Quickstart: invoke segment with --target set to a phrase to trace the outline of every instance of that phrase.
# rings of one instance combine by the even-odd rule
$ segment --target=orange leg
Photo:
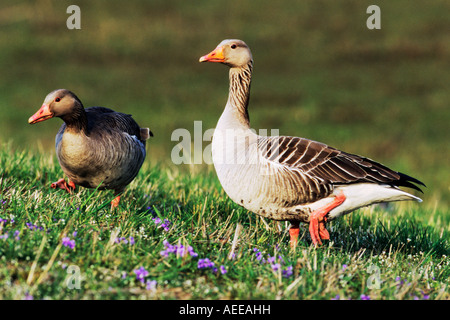
[[[295,248],[298,242],[299,232],[300,234],[299,223],[297,222],[291,222],[291,225],[289,230],[290,238],[290,246],[293,250]]]
[[[314,245],[322,245],[321,239],[329,239],[330,237],[328,232],[325,228],[325,223],[327,219],[326,216],[330,211],[340,205],[344,202],[346,198],[344,194],[340,192],[340,194],[336,196],[334,200],[329,204],[311,213],[309,229],[312,240]]]
[[[120,199],[120,195],[118,196],[114,199],[111,202],[111,210],[112,210],[118,207],[119,205]]]
[[[65,190],[69,193],[71,193],[75,190],[76,186],[72,181],[70,181],[67,183],[64,178],[62,178],[58,180],[58,181],[51,184],[51,188],[55,189],[59,188]]]

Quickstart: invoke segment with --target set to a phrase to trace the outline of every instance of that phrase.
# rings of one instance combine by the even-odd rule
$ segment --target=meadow
[[[368,1],[346,1],[340,4],[326,1],[297,1],[212,1],[193,4],[187,1],[132,0],[125,5],[118,1],[3,1],[0,5],[0,299],[346,299],[449,299],[450,205],[449,90],[449,63],[448,4],[445,0],[422,3],[380,1],[382,30],[368,30],[366,25]],[[281,134],[307,137],[355,154],[364,155],[425,182],[423,203],[405,203],[364,208],[329,224],[331,239],[319,248],[312,247],[306,226],[296,251],[289,250],[287,225],[260,218],[232,202],[223,191],[211,164],[173,164],[170,154],[178,142],[171,139],[172,132],[181,127],[193,132],[194,121],[202,121],[203,129],[214,128],[227,98],[228,80],[226,67],[199,64],[197,60],[226,38],[241,38],[249,44],[255,61],[250,108],[250,121],[255,129],[278,129]],[[73,90],[87,106],[100,105],[133,115],[141,126],[149,126],[155,135],[148,143],[148,156],[137,178],[129,186],[117,211],[109,211],[112,192],[81,189],[71,195],[48,188],[50,183],[63,176],[54,153],[54,137],[62,121],[56,118],[30,127],[26,119],[38,109],[47,93],[58,87]],[[66,7],[73,3],[81,6],[82,30],[66,29]]]

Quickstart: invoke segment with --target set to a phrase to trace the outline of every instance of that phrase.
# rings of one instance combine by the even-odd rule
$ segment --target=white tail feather
[[[377,203],[398,201],[413,200],[420,202],[423,200],[398,188],[387,185],[383,185],[371,183],[362,183],[357,184],[343,185],[335,188],[334,194],[344,193],[346,200],[339,206],[330,211],[329,216],[332,219],[355,210],[362,207]]]

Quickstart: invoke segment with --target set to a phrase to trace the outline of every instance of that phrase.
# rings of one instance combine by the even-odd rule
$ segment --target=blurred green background
[[[29,149],[53,153],[54,137],[61,123],[58,118],[31,126],[26,121],[41,105],[46,94],[57,88],[66,88],[75,92],[86,106],[100,105],[133,115],[140,125],[150,127],[156,136],[149,143],[148,162],[172,165],[170,157],[172,149],[178,142],[170,140],[173,130],[184,127],[193,133],[194,120],[203,120],[203,130],[214,127],[225,104],[228,92],[228,72],[226,67],[199,63],[198,58],[210,51],[224,38],[238,38],[246,41],[252,50],[255,64],[249,113],[254,129],[279,129],[280,134],[307,137],[353,153],[364,155],[422,180],[428,187],[423,197],[431,205],[449,206],[450,200],[450,133],[449,84],[450,18],[448,1],[374,1],[262,0],[192,1],[180,0],[78,1],[44,0],[34,1],[2,0],[0,10],[0,143],[12,141],[17,150]],[[376,3],[381,9],[381,30],[370,30],[366,27],[367,7]],[[74,3],[81,8],[81,30],[68,30],[66,8]],[[201,165],[196,170],[211,170],[211,166]]]

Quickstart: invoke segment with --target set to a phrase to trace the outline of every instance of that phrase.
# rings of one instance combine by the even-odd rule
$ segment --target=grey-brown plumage
[[[299,197],[299,203],[306,203],[318,200],[329,195],[333,190],[334,185],[357,183],[382,183],[397,186],[403,186],[412,188],[421,192],[421,189],[412,183],[424,184],[423,183],[407,175],[392,170],[383,165],[368,158],[344,152],[322,143],[303,138],[295,137],[282,136],[278,137],[259,137],[258,142],[258,149],[267,160],[276,162],[289,168],[301,170],[306,179],[299,179],[303,197]]]
[[[130,182],[136,177],[146,156],[145,142],[152,134],[147,128],[143,129],[134,121],[131,115],[120,113],[104,107],[96,107],[84,108],[81,102],[75,94],[65,89],[58,89],[48,94],[41,109],[29,119],[29,123],[35,123],[53,117],[59,117],[64,121],[55,138],[55,147],[58,160],[64,172],[72,183],[88,188],[113,189],[118,196]],[[64,185],[59,187],[68,188]]]
[[[310,223],[310,231],[312,239],[315,244],[329,237],[324,226],[325,221],[335,218],[361,207],[376,203],[393,201],[412,200],[421,201],[421,199],[398,188],[404,186],[421,191],[415,184],[424,184],[409,176],[390,169],[385,166],[370,159],[338,150],[322,143],[298,137],[280,136],[267,137],[258,135],[250,128],[248,108],[253,62],[253,57],[247,45],[240,39],[223,40],[212,52],[200,58],[200,62],[220,62],[230,67],[229,76],[230,83],[228,101],[215,129],[212,144],[212,158],[220,182],[225,191],[232,200],[255,213],[274,220],[288,220],[297,229],[299,222]]]

